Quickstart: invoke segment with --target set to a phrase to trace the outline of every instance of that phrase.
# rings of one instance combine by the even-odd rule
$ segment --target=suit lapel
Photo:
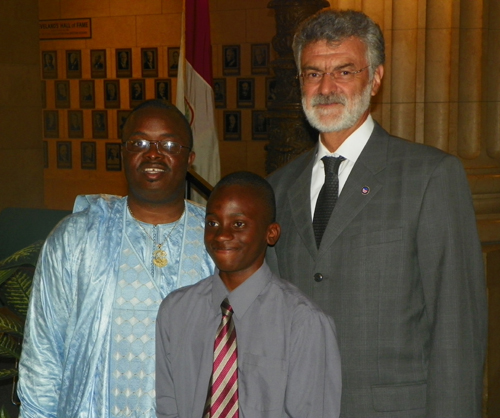
[[[365,147],[361,153],[352,170],[346,183],[343,188],[325,231],[319,250],[319,256],[328,249],[349,224],[380,190],[383,186],[376,176],[380,172],[386,167],[387,163],[388,134],[375,122],[375,127]]]

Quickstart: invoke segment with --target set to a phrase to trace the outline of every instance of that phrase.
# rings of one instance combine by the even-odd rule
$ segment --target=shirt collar
[[[265,261],[263,265],[251,276],[247,279],[239,286],[230,293],[219,276],[219,270],[216,269],[213,277],[212,294],[212,305],[215,312],[220,313],[221,309],[220,306],[223,300],[227,297],[237,319],[241,319],[244,315],[249,307],[262,292],[271,281],[272,273]]]
[[[333,154],[324,145],[319,138],[318,142],[318,148],[315,163],[317,163],[325,156],[336,156],[334,157],[342,156],[353,163],[355,163],[371,135],[374,128],[374,122],[370,113],[367,118],[360,127],[349,136]]]

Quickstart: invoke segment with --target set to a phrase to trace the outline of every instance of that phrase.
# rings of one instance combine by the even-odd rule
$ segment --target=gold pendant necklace
[[[167,242],[169,237],[177,226],[182,216],[177,220],[165,239],[162,243],[157,244],[147,231],[141,224],[139,220],[135,217],[127,201],[127,206],[131,216],[136,221],[139,226],[145,233],[148,238],[152,241],[154,245],[156,245],[158,249],[153,252],[153,259],[152,261],[155,266],[162,268],[168,265],[167,254],[161,247]]]

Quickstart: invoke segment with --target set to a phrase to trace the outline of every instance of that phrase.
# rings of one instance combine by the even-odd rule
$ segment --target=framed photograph
[[[222,59],[223,65],[223,75],[240,75],[240,45],[227,45],[222,47],[223,49],[223,55]]]
[[[257,140],[268,140],[268,126],[267,111],[263,110],[252,110],[252,139]]]
[[[43,141],[43,154],[44,168],[49,168],[48,150],[48,141]]]
[[[97,169],[96,168],[96,142],[89,142],[81,141],[81,169],[93,170]]]
[[[268,44],[251,44],[251,70],[252,74],[269,74],[269,67],[270,45]]]
[[[157,48],[141,48],[141,59],[142,77],[158,77],[158,52]]]
[[[47,107],[46,92],[46,81],[42,80],[41,83],[41,102],[42,108],[46,108]]]
[[[70,141],[56,141],[57,157],[57,169],[72,169],[72,145]]]
[[[213,81],[214,97],[215,107],[218,108],[225,108],[226,106],[226,79],[224,78],[214,78]]]
[[[122,139],[123,127],[127,118],[130,113],[130,111],[122,110],[118,110],[117,113],[117,130],[118,138]]]
[[[134,108],[145,100],[145,80],[141,79],[130,79],[129,82],[129,86],[130,108]]]
[[[241,140],[241,111],[223,111],[224,123],[224,141],[237,141]]]
[[[116,77],[121,78],[132,77],[132,51],[129,47],[125,49],[116,49],[115,53],[116,55]]]
[[[73,79],[77,78],[81,78],[82,71],[81,64],[81,50],[67,50],[66,53],[66,78]]]
[[[57,72],[57,51],[42,51],[42,78],[49,79],[56,79],[58,75]]]
[[[61,80],[59,81],[55,81],[54,85],[55,93],[55,108],[70,108],[70,88],[68,80]]]
[[[59,138],[59,119],[57,110],[43,110],[44,126],[44,137],[49,138]]]
[[[171,80],[169,79],[156,79],[155,82],[155,98],[158,99],[164,100],[170,102],[171,100]]]
[[[119,80],[104,80],[104,108],[120,108],[120,84]]]
[[[266,90],[265,92],[266,96],[266,100],[267,106],[270,106],[275,101],[277,97],[276,92],[276,82],[277,84],[276,78],[272,77],[266,77]]]
[[[237,78],[237,107],[244,108],[250,108],[254,107],[254,101],[255,79],[253,78]]]
[[[92,110],[92,137],[97,138],[103,139],[108,138],[108,131],[107,110]]]
[[[102,49],[98,50],[90,50],[91,74],[91,78],[105,78],[107,73],[106,56],[106,49]]]
[[[83,111],[79,110],[68,110],[68,138],[83,138]]]
[[[105,143],[106,163],[106,171],[121,171],[121,144],[117,143]]]
[[[167,56],[168,76],[171,77],[177,77],[179,61],[180,53],[180,48],[178,47],[168,47],[167,50]]]
[[[95,108],[95,99],[94,80],[80,80],[79,83],[80,107],[86,109],[91,108]]]

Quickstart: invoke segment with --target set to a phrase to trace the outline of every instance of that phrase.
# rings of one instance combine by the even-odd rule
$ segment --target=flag
[[[220,178],[220,167],[219,150],[214,111],[214,96],[212,86],[212,68],[210,30],[209,0],[184,0],[180,54],[177,83],[176,106],[186,115],[193,131],[195,157],[194,170],[213,186]]]

